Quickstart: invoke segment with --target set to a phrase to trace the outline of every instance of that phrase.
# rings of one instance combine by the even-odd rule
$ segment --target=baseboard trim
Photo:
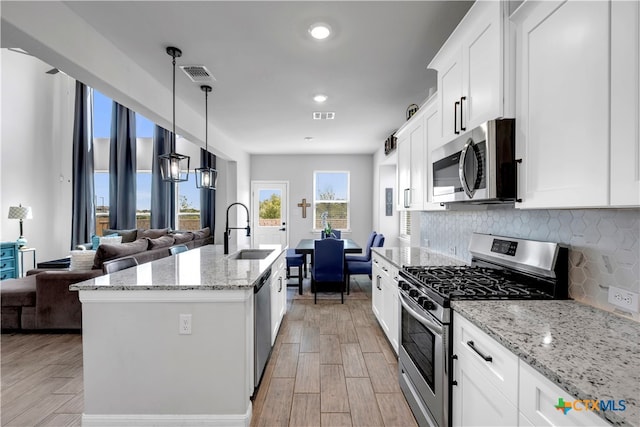
[[[249,427],[251,419],[251,405],[250,403],[247,412],[241,415],[189,414],[180,415],[148,414],[82,414],[82,427],[131,426],[148,426],[187,427],[196,426],[200,427],[204,426],[219,427]]]

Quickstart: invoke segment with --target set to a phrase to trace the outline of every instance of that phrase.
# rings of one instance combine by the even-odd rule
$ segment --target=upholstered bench
[[[294,249],[287,249],[286,254],[286,263],[287,279],[292,278],[298,278],[298,290],[300,295],[302,295],[303,265],[306,270],[305,259],[304,261],[305,254],[297,254]],[[292,276],[290,269],[292,267],[298,267],[298,276]],[[295,284],[291,285],[287,284],[287,286],[296,286]]]

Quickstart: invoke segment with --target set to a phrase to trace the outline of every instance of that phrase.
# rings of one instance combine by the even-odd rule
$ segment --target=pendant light
[[[203,85],[199,88],[205,93],[205,159],[203,167],[195,169],[196,183],[196,188],[215,190],[217,182],[217,170],[209,167],[208,162],[209,153],[208,150],[208,93],[212,91],[212,87],[207,85]]]
[[[171,138],[171,153],[159,156],[160,168],[162,180],[166,182],[182,182],[188,180],[189,163],[190,159],[189,156],[179,154],[175,152],[176,133],[175,128],[175,83],[176,57],[180,57],[182,54],[181,50],[175,47],[166,47],[166,53],[172,56],[173,70],[173,126]]]

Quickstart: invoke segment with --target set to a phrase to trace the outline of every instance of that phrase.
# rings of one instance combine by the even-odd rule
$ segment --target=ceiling
[[[171,45],[181,48],[183,55],[177,61],[178,65],[203,65],[214,75],[213,91],[209,96],[209,120],[248,152],[254,154],[373,153],[383,145],[385,139],[404,123],[406,108],[413,103],[420,104],[426,99],[430,88],[436,87],[436,75],[427,65],[473,2],[451,1],[356,1],[352,2],[270,1],[198,1],[194,2],[172,1],[103,2],[97,1],[69,1],[66,5],[140,66],[171,88],[171,58],[164,49]],[[204,110],[204,93],[178,69],[176,76],[176,95],[197,111]],[[308,35],[309,25],[321,21],[329,24],[334,32],[328,39],[319,42]],[[311,119],[313,111],[335,111],[335,120],[320,121]],[[322,105],[316,104],[311,97],[318,93],[326,94],[329,99]]]

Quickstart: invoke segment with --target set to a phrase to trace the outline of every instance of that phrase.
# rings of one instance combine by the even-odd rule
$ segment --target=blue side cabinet
[[[4,280],[18,277],[18,244],[15,242],[2,242],[0,245],[0,280]]]

